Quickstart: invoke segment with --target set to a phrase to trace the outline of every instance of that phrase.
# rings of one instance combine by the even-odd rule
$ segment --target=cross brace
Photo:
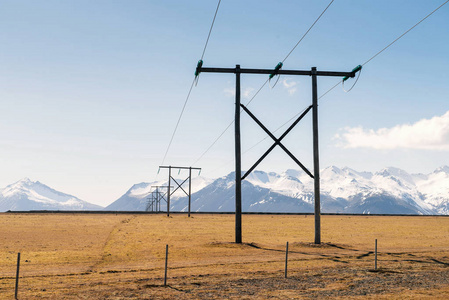
[[[308,169],[288,150],[281,142],[284,137],[291,131],[308,112],[312,109],[312,105],[308,107],[282,135],[279,139],[274,136],[248,109],[242,104],[240,105],[243,109],[275,142],[260,158],[242,177],[241,180],[244,180],[262,161],[276,146],[280,146],[311,178],[315,178]]]

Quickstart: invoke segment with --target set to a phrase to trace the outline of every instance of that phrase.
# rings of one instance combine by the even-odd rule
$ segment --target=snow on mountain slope
[[[322,201],[322,210],[328,212],[375,213],[385,213],[432,214],[436,212],[435,206],[427,202],[430,198],[426,198],[415,183],[419,178],[427,180],[427,175],[411,175],[399,168],[385,168],[374,174],[367,172],[360,172],[346,167],[341,169],[335,166],[331,166],[320,171],[321,198],[326,197],[327,201]],[[281,174],[271,173],[267,174],[261,171],[256,171],[247,177],[248,181],[257,186],[269,189],[283,195],[300,199],[309,203],[313,204],[313,179],[302,171],[288,170]],[[440,193],[433,194],[433,200],[440,205],[449,198],[449,194],[446,190],[447,184],[441,183],[439,189]],[[441,182],[443,174],[439,173],[437,182]],[[449,208],[448,204],[446,208],[440,208],[439,213]],[[435,184],[428,188],[435,191]]]
[[[426,202],[424,200],[421,193],[416,185],[412,176],[406,172],[402,170],[395,168],[386,168],[378,172],[373,176],[372,180],[376,185],[380,189],[381,189],[386,193],[400,199],[404,200],[414,206],[421,208],[421,212],[425,214],[429,214],[433,213],[433,207]]]
[[[168,180],[157,181],[148,183],[144,182],[134,185],[123,195],[118,199],[106,207],[105,210],[113,211],[117,210],[128,211],[145,211],[147,206],[148,201],[152,191],[154,190],[153,186],[168,186]],[[199,176],[192,177],[192,181],[191,190],[192,194],[210,184],[214,180]],[[186,195],[179,189],[174,193],[171,199],[174,201],[179,198]],[[188,180],[182,186],[187,193],[188,191]],[[177,187],[176,183],[172,181],[171,184],[173,190]],[[185,178],[183,179],[175,179],[181,185]],[[167,189],[161,189],[161,191],[165,193]]]
[[[321,207],[323,212],[399,214],[449,214],[449,167],[443,167],[428,175],[420,174],[412,175],[402,170],[395,168],[385,168],[375,173],[357,171],[346,167],[340,168],[333,166],[321,170]],[[277,212],[303,212],[310,211],[314,201],[314,180],[301,170],[288,170],[280,174],[272,172],[254,171],[242,183],[242,203],[244,211]],[[198,178],[199,185],[193,183],[192,202],[191,211],[235,211],[234,172],[215,180]],[[134,186],[121,198],[106,208],[112,210],[145,210],[151,184],[144,183]],[[182,193],[172,197],[171,210],[176,211],[186,211],[188,206],[188,199]],[[166,181],[160,184],[167,185]]]
[[[245,180],[253,184],[253,185],[272,190],[273,191],[287,196],[296,198],[301,196],[310,191],[310,189],[306,189],[303,183],[297,177],[291,176],[287,173],[280,174],[280,175],[272,172],[270,173],[266,173],[262,171],[253,171]]]
[[[370,174],[362,174],[351,169],[347,168],[340,169],[334,166],[331,166],[321,171],[320,177],[321,179],[321,183],[322,193],[327,194],[332,197],[337,198],[351,199],[352,198],[359,194],[367,193],[369,191],[375,189],[375,187],[369,179],[373,176]]]
[[[22,210],[26,211],[29,210],[95,210],[102,209],[102,207],[81,200],[73,196],[59,192],[37,181],[32,181],[27,178],[25,178],[0,190],[0,211],[15,210],[15,211]]]
[[[416,180],[416,184],[418,188],[423,195],[426,203],[433,207],[438,213],[443,214],[449,214],[449,167],[446,166],[439,168],[432,173],[426,176],[426,178],[420,178]]]
[[[242,211],[247,212],[313,212],[313,206],[303,200],[290,197],[277,193],[265,187],[255,185],[250,181],[257,182],[263,184],[269,184],[270,180],[275,181],[278,176],[273,173],[256,172],[251,181],[247,180],[242,181]],[[235,173],[233,172],[216,180],[201,190],[192,195],[192,202],[191,207],[192,211],[204,211],[211,212],[215,211],[222,212],[231,212],[235,211]],[[187,211],[188,198],[184,197],[173,201],[171,206],[171,210],[178,211]]]

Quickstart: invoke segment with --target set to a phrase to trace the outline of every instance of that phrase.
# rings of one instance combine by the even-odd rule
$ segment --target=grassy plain
[[[314,233],[314,216],[294,215],[243,215],[243,245],[234,244],[234,215],[194,215],[190,218],[180,213],[168,218],[161,214],[5,214],[0,214],[0,299],[13,299],[17,253],[21,252],[19,299],[242,299],[363,298],[449,298],[449,217],[322,216],[322,246],[312,245]],[[168,286],[163,287],[165,244],[169,245]],[[289,241],[289,265],[288,278],[284,278],[285,244]],[[378,239],[378,271],[374,271],[374,239]]]

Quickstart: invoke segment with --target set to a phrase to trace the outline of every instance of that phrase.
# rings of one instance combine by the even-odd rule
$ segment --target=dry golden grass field
[[[176,214],[169,218],[160,214],[29,214],[1,213],[0,218],[0,299],[14,299],[14,291],[17,253],[21,252],[21,262],[18,299],[292,299],[325,298],[356,299],[449,298],[449,217],[335,216],[322,216],[322,246],[313,246],[314,229],[313,216],[295,215],[243,215],[243,245],[234,244],[234,215],[195,214],[190,218],[183,214]],[[164,264],[166,243],[169,247],[167,286],[164,286]],[[285,247],[287,240],[289,244],[288,278],[284,278]],[[374,271],[374,240],[378,238],[378,270]]]

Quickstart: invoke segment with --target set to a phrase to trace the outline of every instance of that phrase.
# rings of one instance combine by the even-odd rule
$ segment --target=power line
[[[202,159],[207,152],[212,148],[225,133],[231,126],[234,122],[233,120],[214,141],[203,153],[199,158],[192,163],[192,165],[195,165],[198,161]]]
[[[408,33],[434,13],[442,7],[449,2],[449,0],[447,0],[442,4],[414,25],[386,46],[375,54],[370,58],[362,64],[362,66],[366,65],[383,52]],[[322,95],[317,99],[321,99],[323,97],[338,86],[341,82],[342,81],[339,81]]]
[[[318,17],[308,29],[299,40],[286,56],[282,61],[283,64],[291,54],[297,47],[307,35],[323,15],[334,1],[335,0],[331,0],[329,4],[327,6],[321,13]],[[210,146],[201,155],[195,162],[194,164],[203,158],[206,153],[212,148],[230,127],[234,122],[235,121],[231,121],[229,125],[223,130]],[[246,106],[248,106],[265,86],[269,81],[269,79],[267,79],[247,103]]]
[[[449,0],[447,0],[437,8],[430,13],[413,26],[405,32],[400,36],[393,41],[381,50],[378,52],[364,63],[361,65],[363,66],[370,62],[372,60],[400,39],[426,19],[442,7],[449,2]]]
[[[285,61],[296,48],[301,42],[305,37],[318,21],[327,10],[334,1],[335,0],[332,0],[319,16],[315,21],[309,28],[306,32],[297,43],[293,48],[282,61],[284,63]]]
[[[201,60],[203,60],[204,56],[208,43],[210,37],[214,24],[218,11],[221,1],[222,0],[219,0],[218,3],[213,19],[206,41],[200,61]]]
[[[200,156],[200,157],[195,160],[196,161],[191,164],[194,165],[200,160],[204,157],[204,155],[208,153],[208,152],[221,138],[234,123],[234,120],[232,120],[228,125],[219,135],[214,141]],[[268,78],[265,82],[258,90],[253,96],[247,103],[246,106],[248,106],[257,95],[268,82],[269,81]]]
[[[161,163],[161,165],[163,165],[167,156],[175,135],[177,131],[179,124],[184,112],[186,106],[190,97],[196,78],[194,78],[191,85],[185,101],[183,106],[179,117],[174,130],[167,148]],[[222,0],[219,0],[218,3],[213,19],[205,44],[201,57],[201,61],[203,59],[211,34],[216,18],[221,1]]]
[[[383,52],[408,33],[434,13],[442,7],[449,2],[448,0],[442,4],[410,28],[389,44],[375,54],[365,62],[361,65],[363,66],[367,64],[380,54]],[[323,98],[325,96],[339,85],[342,81],[339,81],[317,99]],[[273,132],[276,132],[289,123],[293,119],[301,114],[302,112],[298,113],[278,128]],[[261,140],[249,148],[242,153],[244,154],[248,152],[257,146],[269,137],[265,137],[265,138]],[[322,16],[327,9],[332,3],[334,1],[331,1],[324,11],[318,18],[317,20]],[[286,57],[284,60],[285,61],[291,53],[297,46],[299,43],[299,41]],[[215,144],[218,140],[230,126],[233,123],[231,123],[214,143]],[[257,92],[256,95],[258,94],[268,81],[268,79]],[[306,33],[306,35],[315,24],[317,22],[315,21]],[[247,103],[249,104],[253,100],[255,96]],[[221,168],[225,165],[223,165],[216,169],[216,170]],[[305,35],[300,39],[301,42]],[[213,145],[207,149],[209,150]],[[204,156],[204,152],[202,156]]]
[[[178,127],[184,111],[190,96],[192,90],[195,82],[195,77],[191,85],[185,101],[183,106],[179,117],[172,135],[169,143],[162,161],[161,164],[162,165],[164,164],[166,157],[170,148],[176,132]]]

